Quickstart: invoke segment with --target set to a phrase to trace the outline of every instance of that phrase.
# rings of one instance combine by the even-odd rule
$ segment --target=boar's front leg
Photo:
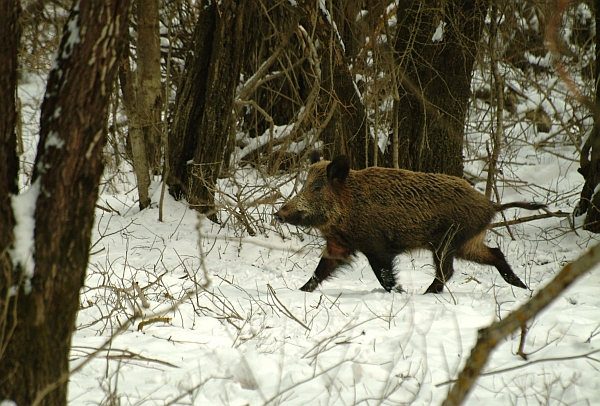
[[[373,271],[381,285],[387,292],[391,292],[396,285],[396,281],[395,276],[393,270],[393,264],[394,256],[383,258],[378,254],[365,254]]]
[[[338,268],[347,263],[347,262],[340,259],[325,257],[324,255],[321,259],[317,267],[314,272],[313,276],[300,288],[301,291],[310,292],[314,291],[318,286],[321,282],[330,277]]]

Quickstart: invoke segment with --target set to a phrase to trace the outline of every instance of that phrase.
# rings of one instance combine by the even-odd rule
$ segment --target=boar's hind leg
[[[446,248],[442,249],[439,249],[433,253],[433,255],[436,271],[435,279],[424,293],[440,293],[442,292],[447,281],[449,281],[454,272],[453,266],[454,252],[450,252]]]
[[[332,258],[322,257],[317,267],[314,272],[313,276],[300,288],[301,291],[310,292],[314,291],[321,282],[328,278],[340,267],[346,263],[345,261],[338,259]]]
[[[490,248],[483,243],[484,232],[471,240],[464,245],[458,253],[458,257],[478,263],[482,264],[495,266],[500,274],[507,283],[520,288],[527,289],[527,287],[514,272],[506,260],[504,255],[499,248]]]
[[[376,255],[370,254],[366,254],[367,258],[372,269],[381,285],[387,292],[391,292],[396,285],[396,281],[395,276],[393,272],[393,261],[394,257],[388,258],[383,259]]]
[[[485,250],[482,254],[475,256],[464,256],[464,259],[483,264],[495,266],[502,277],[509,284],[520,288],[527,289],[527,287],[514,272],[506,260],[504,255],[499,248],[491,248],[484,245]]]

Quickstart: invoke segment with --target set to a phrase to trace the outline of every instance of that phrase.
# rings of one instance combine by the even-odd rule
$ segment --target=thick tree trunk
[[[339,154],[347,154],[351,160],[352,169],[360,169],[374,165],[373,155],[376,150],[374,141],[368,131],[365,108],[353,80],[349,65],[342,59],[336,58],[337,62],[333,63],[334,70],[330,73],[329,69],[325,69],[325,90],[330,83],[330,89],[323,92],[322,100],[328,96],[329,102],[326,106],[331,106],[331,102],[335,104],[335,110],[331,120],[324,130],[322,136],[326,149],[326,158],[330,159]]]
[[[352,27],[348,24],[355,21],[358,8],[354,1],[335,2],[332,10],[326,10],[329,14],[325,15],[322,8],[315,1],[299,1],[300,9],[303,15],[302,23],[308,27],[315,25],[315,32],[321,46],[321,65],[323,73],[323,84],[319,99],[322,117],[328,116],[333,108],[331,119],[323,131],[321,138],[325,145],[325,157],[329,159],[339,154],[347,154],[351,160],[351,166],[355,169],[361,169],[373,164],[373,155],[376,150],[373,138],[368,134],[367,115],[359,93],[353,79],[350,64],[355,55],[349,53],[354,47],[346,48],[346,44],[341,38],[346,37],[348,41],[352,42],[345,33],[350,33]],[[329,1],[325,5],[329,7]]]
[[[0,90],[0,146],[0,202],[0,230],[5,230],[0,233],[0,257],[6,255],[6,250],[12,243],[12,231],[14,220],[10,200],[10,195],[18,194],[17,176],[19,164],[16,152],[16,125],[17,121],[16,102],[17,70],[18,62],[17,58],[21,33],[20,23],[18,23],[20,11],[20,0],[7,0],[0,3],[0,49]],[[2,340],[0,335],[0,357]],[[0,282],[0,288],[7,286]]]
[[[600,119],[599,115],[600,109],[600,49],[599,43],[600,39],[600,30],[597,28],[595,50],[596,55],[595,68],[595,100],[596,110],[594,113],[594,126],[591,133],[585,143],[581,153],[579,171],[585,180],[581,193],[577,208],[575,210],[575,215],[581,215],[587,213],[584,223],[584,229],[596,233],[600,233],[600,193],[597,192],[597,187],[600,182]],[[595,12],[596,27],[600,26],[600,7],[596,1],[594,4]]]
[[[0,43],[0,90],[0,153],[0,282],[0,371],[3,371],[2,361],[7,355],[7,346],[11,341],[17,320],[9,314],[13,308],[9,294],[10,288],[15,282],[13,278],[13,267],[9,252],[14,240],[14,234],[13,230],[15,223],[11,201],[11,196],[18,194],[17,175],[19,166],[16,151],[16,124],[17,120],[16,103],[16,97],[18,54],[21,31],[18,21],[21,9],[19,0],[0,1],[0,38],[4,39]],[[1,382],[4,378],[5,373],[0,373],[0,399],[7,398]]]
[[[399,3],[397,14],[399,22],[395,48],[399,71],[399,91],[400,99],[398,105],[399,147],[399,166],[416,171],[437,172],[461,176],[463,171],[462,158],[464,124],[470,93],[470,85],[477,44],[479,40],[488,5],[488,1],[468,0],[457,1],[439,0],[429,3],[404,0]]]
[[[187,55],[185,71],[178,91],[172,129],[169,135],[169,159],[171,170],[168,182],[172,194],[176,197],[186,197],[190,205],[203,213],[209,213],[214,221],[214,191],[217,178],[227,160],[227,153],[230,146],[233,121],[232,116],[235,89],[239,82],[239,75],[249,39],[248,31],[252,25],[257,5],[255,1],[229,0],[217,3],[203,4],[194,36],[193,50]]]
[[[275,0],[268,0],[262,13],[258,13],[258,21],[249,29],[249,52],[242,67],[242,73],[247,80],[237,96],[243,104],[237,106],[236,115],[244,120],[241,131],[250,132],[252,136],[262,134],[273,125],[286,125],[296,120],[302,105],[301,101],[306,100],[310,91],[306,85],[307,81],[302,68],[306,63],[301,63],[306,57],[298,26],[299,17],[295,8],[288,3]],[[258,148],[254,157],[244,157],[259,164],[263,152],[268,154],[272,152]],[[254,107],[253,103],[258,104],[270,117],[272,121]],[[273,75],[276,71],[281,74]]]
[[[170,169],[168,183],[170,193],[176,198],[186,198],[188,194],[188,164],[193,158],[199,138],[198,130],[204,113],[206,86],[206,78],[208,74],[210,59],[207,55],[212,54],[212,40],[209,36],[215,31],[216,3],[214,3],[208,8],[202,3],[202,9],[196,25],[192,43],[189,47],[184,70],[177,91],[171,129],[168,136]]]
[[[101,2],[76,2],[66,24],[54,67],[50,73],[42,108],[39,145],[29,198],[36,199],[35,210],[34,269],[31,262],[18,264],[14,271],[21,271],[22,284],[11,287],[15,292],[4,305],[9,322],[18,322],[0,361],[0,397],[13,400],[19,405],[30,405],[38,401],[43,405],[66,405],[70,345],[79,303],[79,292],[84,280],[99,181],[103,170],[102,150],[106,140],[107,108],[116,70],[117,53],[115,48],[124,32],[130,2],[126,0],[108,0]]]

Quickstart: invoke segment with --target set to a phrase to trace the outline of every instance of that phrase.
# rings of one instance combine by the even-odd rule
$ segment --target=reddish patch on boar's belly
[[[351,252],[347,249],[333,241],[329,240],[327,242],[327,246],[322,256],[326,258],[346,260],[350,256]]]

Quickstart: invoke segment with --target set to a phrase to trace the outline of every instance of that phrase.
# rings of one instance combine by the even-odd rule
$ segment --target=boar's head
[[[297,195],[282,206],[275,216],[278,221],[299,226],[320,228],[334,225],[339,222],[342,216],[344,203],[347,199],[348,190],[345,186],[345,182],[350,170],[350,161],[348,156],[342,155],[336,157],[331,161],[319,161],[317,156],[311,155],[311,164],[305,184]]]

